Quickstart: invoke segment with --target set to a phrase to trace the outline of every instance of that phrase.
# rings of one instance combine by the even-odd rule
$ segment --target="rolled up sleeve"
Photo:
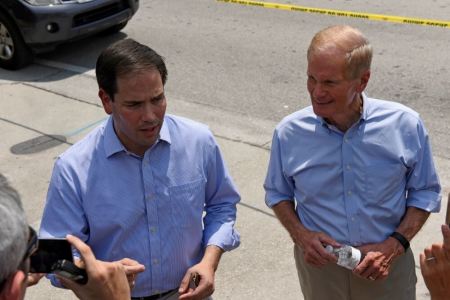
[[[225,251],[229,251],[238,247],[240,243],[240,235],[234,227],[236,220],[236,205],[240,200],[240,196],[225,165],[219,148],[213,139],[214,145],[209,156],[207,171],[207,178],[205,208],[203,242],[204,246],[214,245],[219,247]]]
[[[429,212],[439,212],[441,201],[441,188],[438,176],[434,164],[428,135],[421,121],[419,120],[417,127],[418,148],[416,154],[415,162],[408,174],[406,187],[407,191],[407,206],[413,206]]]
[[[276,129],[273,135],[272,144],[269,163],[268,170],[264,184],[265,193],[265,202],[268,207],[272,207],[278,203],[282,201],[287,200],[294,201],[294,184],[293,180],[286,175],[283,167],[283,163],[282,158],[283,158],[281,146],[277,131]]]

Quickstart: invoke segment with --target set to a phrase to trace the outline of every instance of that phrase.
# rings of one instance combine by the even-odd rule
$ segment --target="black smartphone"
[[[38,248],[36,252],[30,257],[30,273],[53,273],[55,265],[61,260],[65,260],[73,262],[72,249],[70,243],[65,239],[39,239],[38,244]]]
[[[62,277],[69,279],[78,283],[79,284],[86,284],[88,280],[87,274],[85,269],[82,269],[76,266],[73,262],[63,259],[64,260],[60,260],[54,265],[53,269],[53,273]]]

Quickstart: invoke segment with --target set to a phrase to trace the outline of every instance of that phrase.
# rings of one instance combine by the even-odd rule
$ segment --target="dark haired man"
[[[131,296],[143,299],[205,299],[214,292],[214,277],[222,252],[234,249],[239,245],[239,236],[234,227],[236,216],[236,206],[240,197],[225,166],[218,146],[212,134],[206,126],[184,118],[165,114],[167,104],[164,87],[167,77],[167,71],[163,58],[150,48],[129,38],[113,44],[100,54],[96,67],[99,95],[105,111],[111,118],[61,155],[56,162],[50,185],[40,231],[43,236],[63,236],[68,233],[72,233],[88,243],[98,258],[109,261],[116,261],[128,256],[145,265],[145,271],[138,276]],[[193,290],[192,279],[195,275],[199,278],[198,287]]]
[[[307,53],[307,86],[312,105],[288,116],[277,126],[273,138],[270,161],[265,184],[267,206],[271,207],[290,234],[295,244],[294,250],[300,282],[305,299],[415,299],[415,265],[409,242],[421,228],[431,212],[437,212],[440,208],[440,184],[434,167],[428,135],[418,114],[412,110],[400,104],[366,97],[364,91],[369,81],[372,49],[368,41],[360,31],[352,27],[340,25],[329,27],[320,31],[313,37]],[[354,270],[348,270],[336,265],[336,258],[325,250],[324,246],[329,245],[338,248],[344,244],[359,248],[366,256]]]

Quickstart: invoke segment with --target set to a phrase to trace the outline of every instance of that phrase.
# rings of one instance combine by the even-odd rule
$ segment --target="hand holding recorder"
[[[89,246],[84,243],[75,236],[67,235],[67,239],[79,252],[84,263],[88,277],[88,281],[85,285],[81,285],[69,279],[58,276],[60,280],[65,287],[70,289],[81,299],[117,300],[129,300],[131,296],[125,268],[120,262],[104,262],[96,259]]]
[[[30,274],[28,277],[28,285],[30,286],[36,284],[44,274],[55,274],[68,279],[75,281],[80,284],[85,284],[88,280],[87,275],[85,270],[76,266],[73,260],[71,244],[65,239],[61,238],[51,239],[44,238],[38,240],[38,245],[37,249],[30,257]]]
[[[134,276],[139,273],[145,270],[144,266],[132,260],[113,262],[104,262],[96,259],[90,247],[76,237],[71,235],[67,235],[67,239],[39,239],[39,250],[31,257],[31,263],[28,286],[36,284],[45,273],[54,273],[63,285],[63,286],[73,291],[79,299],[115,300],[130,299],[130,284],[128,278],[132,272]],[[80,254],[82,263],[85,269],[77,267],[73,261],[72,253],[70,245],[77,249]]]

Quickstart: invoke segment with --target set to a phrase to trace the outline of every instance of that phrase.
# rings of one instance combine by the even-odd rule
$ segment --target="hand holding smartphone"
[[[83,285],[87,283],[88,278],[87,275],[86,270],[78,267],[72,262],[64,259],[63,260],[59,260],[54,267],[53,273],[57,275],[71,280]]]
[[[62,277],[67,278],[81,284],[85,284],[88,278],[85,270],[77,267],[73,262],[72,249],[70,243],[65,239],[39,239],[37,251],[30,257],[30,273],[38,273],[55,274]]]

